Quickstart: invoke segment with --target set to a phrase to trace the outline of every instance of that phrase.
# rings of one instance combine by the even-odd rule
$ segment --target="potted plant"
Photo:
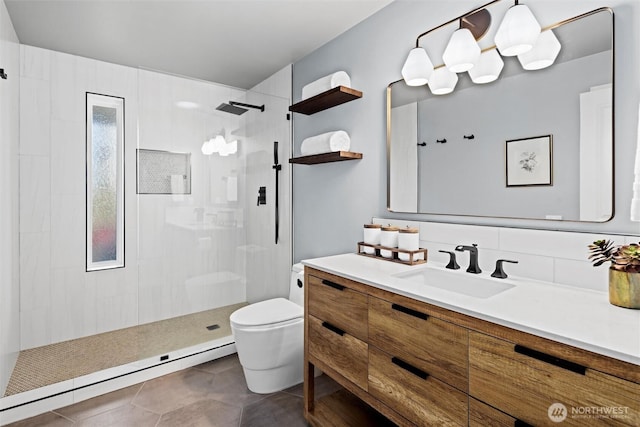
[[[611,263],[609,271],[609,299],[612,304],[623,307],[628,308],[640,309],[640,243],[633,243],[626,245],[615,246],[610,240],[597,240],[588,246],[590,253],[589,258],[593,263],[594,266],[599,266],[607,262]]]

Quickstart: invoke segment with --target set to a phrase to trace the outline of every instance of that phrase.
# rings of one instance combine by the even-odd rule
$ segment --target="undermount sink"
[[[418,270],[397,274],[394,276],[427,286],[437,288],[451,292],[482,299],[491,297],[513,288],[513,284],[503,282],[499,279],[488,278],[468,273],[463,270],[444,270],[432,268],[422,268]]]

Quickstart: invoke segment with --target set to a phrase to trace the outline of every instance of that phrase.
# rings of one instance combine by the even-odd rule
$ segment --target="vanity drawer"
[[[414,305],[410,307],[389,302],[378,298],[369,297],[369,343],[389,353],[394,354],[413,365],[429,373],[435,377],[457,388],[466,392],[468,388],[468,330],[453,324],[430,316],[419,310],[419,306]]]
[[[468,421],[468,398],[466,394],[452,387],[397,357],[392,356],[373,346],[369,346],[369,393],[392,408],[413,423],[420,426],[466,426]]]
[[[332,279],[308,275],[308,310],[310,314],[328,322],[360,340],[367,341],[368,335],[367,319],[368,301],[368,295],[349,288],[347,280]]]
[[[309,325],[309,335],[308,339],[309,353],[318,359],[324,362],[337,372],[366,391],[368,383],[367,371],[368,357],[368,344],[352,336],[329,322],[323,321],[313,316],[308,316]]]
[[[588,425],[635,426],[640,425],[640,385],[605,374],[525,347],[478,333],[470,332],[469,366],[470,395],[521,420],[534,425],[543,425],[550,424],[548,410],[553,403],[565,405],[567,418],[561,424],[580,426]],[[606,417],[592,415],[594,410],[615,415]]]
[[[473,398],[469,398],[469,427],[525,427],[526,424],[518,422],[516,419],[500,411]]]

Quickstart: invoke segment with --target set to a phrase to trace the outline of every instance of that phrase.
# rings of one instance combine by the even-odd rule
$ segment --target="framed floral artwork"
[[[506,187],[529,186],[548,186],[552,185],[552,135],[540,136],[506,141],[505,157]]]

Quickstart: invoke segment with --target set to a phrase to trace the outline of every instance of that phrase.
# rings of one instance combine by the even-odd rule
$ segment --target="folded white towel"
[[[170,177],[170,192],[172,195],[172,199],[177,202],[184,201],[185,196],[183,195],[187,193],[186,188],[186,179],[184,175],[178,174],[172,174]]]
[[[237,187],[238,180],[236,176],[228,176],[227,178],[226,189],[226,193],[227,201],[232,202],[234,202],[238,200],[238,195],[237,197],[238,192]]]
[[[350,87],[351,83],[350,76],[344,71],[338,71],[314,81],[306,85],[302,89],[302,100],[309,98],[326,91],[339,86],[345,86]]]
[[[340,151],[348,151],[350,147],[350,137],[346,131],[333,131],[310,137],[303,140],[301,146],[301,155],[312,155],[316,154]]]
[[[171,174],[170,177],[170,194],[186,194],[186,187],[185,183],[186,177],[180,174]]]

